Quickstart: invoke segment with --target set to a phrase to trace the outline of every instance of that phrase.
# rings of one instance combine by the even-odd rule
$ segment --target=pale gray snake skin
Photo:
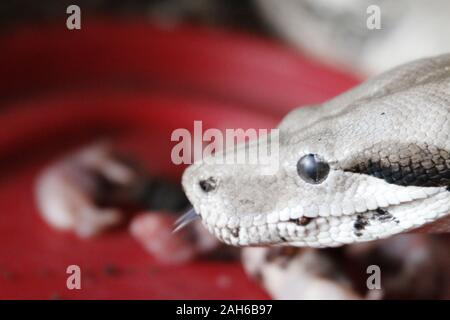
[[[277,245],[317,247],[331,247],[380,239],[419,228],[428,232],[447,232],[450,228],[450,54],[407,63],[384,73],[321,105],[301,107],[289,113],[280,124],[279,168],[273,175],[265,175],[256,165],[223,165],[199,162],[190,166],[183,175],[183,187],[195,210],[208,230],[225,243],[238,246],[261,245]],[[249,144],[237,150],[243,151],[257,144]]]

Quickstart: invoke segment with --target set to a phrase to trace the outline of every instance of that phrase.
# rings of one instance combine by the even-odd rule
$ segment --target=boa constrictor
[[[273,175],[265,175],[257,165],[223,165],[206,162],[195,163],[186,170],[183,176],[183,186],[187,196],[208,230],[225,243],[238,246],[280,245],[308,247],[331,247],[385,238],[396,234],[418,229],[428,232],[444,232],[450,229],[450,54],[411,62],[388,71],[321,105],[298,108],[287,115],[279,125],[279,168]],[[246,144],[240,151],[247,152],[258,144]]]

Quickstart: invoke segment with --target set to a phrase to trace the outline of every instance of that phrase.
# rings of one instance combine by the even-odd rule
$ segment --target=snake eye
[[[325,162],[322,158],[317,155],[313,154],[309,154],[302,157],[297,163],[297,171],[300,177],[305,181],[312,184],[318,184],[324,181],[328,175],[330,168],[327,162]]]

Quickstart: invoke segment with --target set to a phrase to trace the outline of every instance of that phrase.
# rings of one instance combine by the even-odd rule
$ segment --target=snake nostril
[[[207,178],[209,179],[204,180],[200,180],[199,183],[200,188],[205,192],[209,192],[215,190],[217,186],[217,181],[212,177]]]

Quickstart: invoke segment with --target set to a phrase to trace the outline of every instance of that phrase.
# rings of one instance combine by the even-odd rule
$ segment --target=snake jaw
[[[351,243],[371,241],[388,237],[400,233],[419,228],[425,225],[432,223],[450,211],[450,206],[446,192],[438,192],[424,198],[400,204],[363,212],[356,212],[347,215],[333,216],[317,216],[313,218],[303,216],[299,218],[267,223],[267,214],[263,215],[266,219],[262,219],[265,223],[257,223],[250,219],[233,219],[224,215],[216,215],[212,212],[206,211],[202,218],[202,222],[207,229],[221,241],[229,245],[240,246],[283,245],[305,247],[333,247]],[[429,208],[434,210],[434,214],[425,214]]]

